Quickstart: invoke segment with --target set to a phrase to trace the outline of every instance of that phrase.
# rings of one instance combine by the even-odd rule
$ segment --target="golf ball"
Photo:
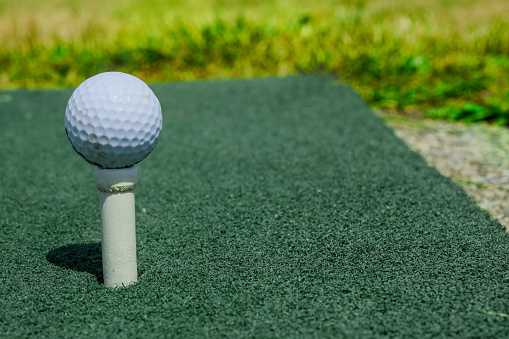
[[[162,126],[162,115],[160,103],[150,88],[141,80],[131,75],[118,72],[105,72],[92,77],[83,82],[73,93],[67,105],[65,115],[65,130],[74,150],[90,163],[103,168],[122,168],[129,167],[143,160],[154,148],[158,142]]]

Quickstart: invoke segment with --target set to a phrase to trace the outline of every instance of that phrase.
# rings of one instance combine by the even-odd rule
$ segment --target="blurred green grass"
[[[509,124],[509,20],[509,2],[498,0],[353,0],[345,1],[323,0],[316,1],[306,0],[175,1],[151,0],[145,1],[123,0],[104,1],[92,0],[73,2],[62,0],[35,1],[31,0],[12,1],[0,0],[0,88],[20,88],[75,86],[96,73],[113,70],[131,73],[147,81],[165,81],[216,78],[247,77],[301,73],[333,73],[352,86],[374,107],[401,112],[423,112],[434,118],[473,121],[490,121],[503,125]]]

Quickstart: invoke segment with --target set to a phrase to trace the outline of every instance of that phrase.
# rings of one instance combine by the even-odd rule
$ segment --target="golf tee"
[[[135,205],[134,190],[138,181],[138,171],[136,166],[122,169],[105,169],[97,168],[95,174],[96,186],[100,192],[100,208],[101,230],[102,256],[104,284],[109,287],[126,286],[137,282],[136,230],[135,225]]]

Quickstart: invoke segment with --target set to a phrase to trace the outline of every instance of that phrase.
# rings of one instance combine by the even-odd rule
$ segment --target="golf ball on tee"
[[[158,142],[162,126],[162,116],[160,103],[150,88],[141,80],[131,75],[118,72],[105,72],[92,77],[83,82],[73,93],[67,105],[65,116],[65,130],[74,150],[90,163],[103,168],[122,168],[129,167],[143,160],[154,148]]]

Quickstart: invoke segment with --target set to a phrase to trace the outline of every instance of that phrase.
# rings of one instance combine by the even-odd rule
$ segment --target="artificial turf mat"
[[[0,183],[0,335],[6,337],[200,337],[350,337],[405,336],[501,337],[509,335],[509,240],[502,227],[452,183],[403,145],[352,89],[324,76],[296,76],[285,78],[157,84],[151,86],[163,105],[164,124],[161,139],[153,153],[139,165],[140,183],[136,190],[139,283],[128,288],[110,289],[101,284],[101,267],[98,193],[94,184],[94,168],[73,152],[64,132],[63,114],[72,90],[0,92],[0,153],[2,157]]]

